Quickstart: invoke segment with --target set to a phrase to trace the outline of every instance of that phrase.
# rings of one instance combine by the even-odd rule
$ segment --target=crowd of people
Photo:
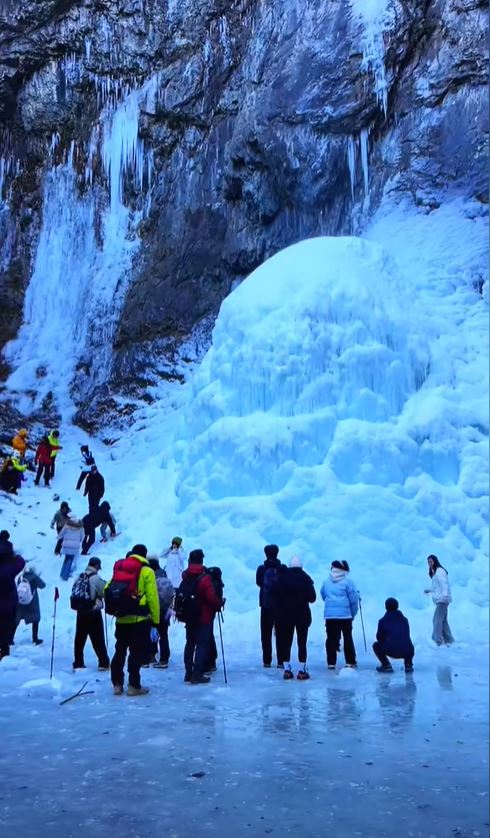
[[[14,436],[11,441],[11,452],[3,453],[3,460],[0,472],[0,489],[10,494],[18,494],[26,477],[25,472],[29,469],[36,472],[34,482],[35,486],[39,486],[42,477],[46,487],[50,487],[51,482],[55,474],[55,464],[58,453],[62,448],[59,437],[59,431],[54,429],[43,435],[35,448],[30,446],[27,428],[21,428]],[[34,456],[29,457],[29,451]]]

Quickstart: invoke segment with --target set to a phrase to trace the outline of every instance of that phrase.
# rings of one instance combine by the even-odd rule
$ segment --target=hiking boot
[[[328,665],[328,670],[334,670],[336,669],[336,665]]]
[[[190,682],[190,683],[194,685],[199,684],[205,684],[210,683],[211,679],[204,675],[200,675],[202,676],[195,676],[191,677]]]
[[[290,680],[294,679],[294,675],[292,671],[290,669],[286,669],[283,674],[283,679],[286,680]]]
[[[43,644],[43,639],[38,638],[34,640],[33,639],[33,644],[37,646]]]
[[[215,666],[211,666],[207,668],[204,671],[205,674],[215,673],[217,671],[217,667]]]
[[[187,683],[191,683],[192,679],[192,676],[188,674],[186,674],[184,678],[184,682]]]
[[[123,695],[124,690],[122,685],[114,685],[113,690],[114,695]]]
[[[109,664],[107,665],[99,665],[98,667],[98,671],[108,671],[110,670],[110,666]]]
[[[411,665],[407,666],[406,664],[405,669],[405,673],[413,673],[414,669],[415,668]]]
[[[150,690],[146,687],[140,686],[142,687],[136,688],[130,685],[128,685],[127,694],[129,696],[143,696],[148,694]]]
[[[266,668],[271,668],[271,663],[263,663],[263,667]]]
[[[79,664],[73,663],[73,670],[85,669],[86,668],[85,664]]]
[[[376,671],[380,673],[393,673],[393,669],[391,665],[391,664],[387,666],[380,665],[382,666],[380,666],[376,667]]]
[[[345,664],[346,668],[355,669],[357,668],[357,663],[347,663]]]
[[[310,679],[310,677],[309,673],[305,670],[300,670],[297,675],[297,679],[300,680],[306,680]]]
[[[277,663],[277,664],[276,668],[280,669],[284,669],[284,667],[283,663]]]
[[[161,662],[163,661],[157,662],[157,661],[153,663],[153,668],[161,669],[165,669],[168,668],[168,662]]]

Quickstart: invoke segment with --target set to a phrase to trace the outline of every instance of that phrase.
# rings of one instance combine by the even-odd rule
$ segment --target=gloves
[[[159,633],[157,628],[153,627],[151,629],[150,636],[151,642],[155,643],[158,642],[159,637]]]

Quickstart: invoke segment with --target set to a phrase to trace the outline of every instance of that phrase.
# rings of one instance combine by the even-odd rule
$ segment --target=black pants
[[[291,649],[295,631],[296,631],[298,654],[298,659],[300,663],[305,664],[307,660],[307,640],[309,625],[310,624],[303,620],[285,619],[279,619],[276,624],[276,629],[280,651],[281,662],[290,662],[291,658]]]
[[[271,664],[272,660],[272,634],[275,624],[275,611],[262,607],[261,610],[261,619],[260,623],[261,633],[261,639],[263,658],[263,664]],[[277,631],[276,632],[276,647],[277,663],[282,665],[283,661],[280,652]]]
[[[341,635],[343,639],[345,662],[349,665],[356,665],[356,654],[352,636],[352,631],[353,619],[328,619],[325,621],[326,629],[326,645],[327,661],[328,665],[336,665],[337,657]]]
[[[208,624],[195,626],[186,624],[186,642],[184,650],[184,656],[185,674],[189,677],[199,677],[203,675],[209,656],[211,639],[213,628],[212,623]]]
[[[44,464],[40,463],[37,468],[37,471],[34,483],[35,485],[39,485],[41,477],[44,472],[44,482],[46,486],[49,486],[50,476],[50,464]]]
[[[375,654],[383,666],[390,666],[391,664],[388,658],[388,655],[395,659],[404,659],[405,667],[412,667],[414,653],[413,651],[409,654],[405,656],[403,655],[392,655],[389,651],[385,651],[385,648],[382,643],[376,641],[372,647]]]
[[[80,475],[77,482],[76,489],[77,490],[79,490],[90,472],[88,471],[81,471]]]
[[[87,497],[88,501],[89,513],[90,513],[98,509],[100,502],[101,498],[89,495]]]
[[[84,538],[82,543],[82,547],[81,554],[83,555],[87,555],[90,548],[95,541],[96,534],[95,533],[95,528],[89,528],[91,529],[84,528]]]
[[[37,641],[39,636],[39,622],[34,622],[30,625],[32,625],[32,641],[33,643]],[[14,640],[15,633],[21,621],[16,619],[14,627],[14,632],[12,635],[12,643]]]
[[[49,475],[50,479],[54,478],[55,474],[55,457],[51,457],[51,459],[49,467]]]
[[[168,637],[168,630],[169,626],[168,621],[164,620],[158,625],[159,640],[156,642],[151,642],[151,655],[156,658],[159,651],[159,659],[161,663],[168,663],[170,656],[170,651]]]
[[[0,658],[10,654],[9,648],[15,630],[16,622],[16,606],[10,612],[0,614]]]
[[[141,665],[147,662],[148,652],[148,624],[146,620],[137,623],[129,624],[116,623],[115,638],[116,638],[115,651],[111,664],[111,679],[114,686],[124,686],[124,667],[127,653],[129,650],[128,665],[128,681],[131,686],[137,689],[141,688],[140,673]]]
[[[204,672],[212,670],[216,667],[217,657],[218,656],[216,643],[214,635],[214,621],[213,621],[209,643],[208,649],[208,653],[206,661],[204,667]]]
[[[76,628],[74,643],[74,667],[80,667],[84,665],[84,649],[87,638],[89,638],[98,659],[99,666],[105,667],[109,666],[109,660],[104,635],[103,617],[101,611],[95,611],[87,613],[77,613]]]

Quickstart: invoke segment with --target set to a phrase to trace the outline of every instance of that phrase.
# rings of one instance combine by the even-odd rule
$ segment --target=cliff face
[[[109,338],[112,349],[102,368],[89,359],[103,339],[89,328],[72,392],[88,416],[96,403],[86,406],[88,392],[105,399],[109,388],[148,381],[158,370],[165,375],[176,375],[175,354],[183,345],[187,356],[195,355],[206,342],[218,306],[234,284],[276,250],[310,235],[359,232],[387,190],[410,194],[429,210],[454,192],[486,202],[487,80],[487,3],[476,0],[391,0],[378,22],[359,16],[360,0],[166,0],[9,0],[0,11],[0,113],[3,124],[3,206],[0,210],[1,342],[12,339],[21,325],[24,294],[34,267],[42,228],[47,222],[46,171],[69,160],[81,198],[91,189],[94,195],[93,248],[103,250],[104,228],[100,220],[106,210],[109,170],[100,147],[94,153],[94,128],[111,99],[120,103],[130,91],[151,83],[154,96],[139,102],[138,131],[148,175],[137,177],[134,167],[124,169],[123,202],[131,216],[128,235],[135,245],[124,281]]]

